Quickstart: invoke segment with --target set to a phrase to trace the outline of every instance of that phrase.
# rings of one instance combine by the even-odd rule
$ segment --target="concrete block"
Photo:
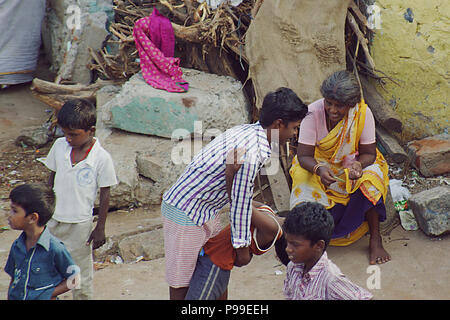
[[[441,134],[419,140],[411,141],[408,145],[408,155],[414,167],[420,171],[425,177],[429,177],[444,174],[450,172],[450,161],[448,160],[450,156],[450,134]]]
[[[194,122],[198,120],[198,116],[182,105],[157,97],[134,97],[129,103],[123,106],[115,106],[111,108],[113,122],[112,127],[124,130],[130,132],[160,136],[161,137],[171,138],[172,134],[176,129],[181,128],[185,129],[190,133],[194,132]]]
[[[128,82],[124,84],[120,93],[112,100],[102,107],[104,113],[101,117],[107,126],[121,129],[126,131],[169,138],[175,134],[177,137],[199,132],[200,134],[210,130],[223,132],[227,129],[236,125],[250,122],[249,105],[242,90],[242,84],[233,78],[206,73],[190,69],[183,69],[183,74],[185,79],[190,85],[188,93],[173,93],[162,90],[156,89],[147,84],[140,73],[133,76]]]
[[[115,85],[110,85],[102,87],[100,90],[99,89],[96,93],[96,103],[97,109],[99,108],[114,98],[116,94],[120,92],[121,88],[121,86]]]
[[[97,130],[97,136],[100,140],[102,145],[111,155],[119,184],[111,188],[110,206],[120,208],[132,205],[143,205],[160,204],[162,195],[178,178],[194,155],[201,149],[205,142],[196,142],[190,139],[185,139],[179,142],[163,138],[101,128]],[[143,159],[150,159],[148,162]]]
[[[118,244],[119,251],[120,255],[125,263],[135,262],[138,257],[143,256],[143,260],[151,260],[160,258],[164,257],[164,243],[163,228],[158,229],[129,236],[121,240]]]
[[[449,231],[450,231],[450,187],[444,186],[440,186],[432,189],[423,191],[412,196],[407,202],[412,210],[420,228],[424,231],[424,233],[430,236],[437,236]]]
[[[88,49],[90,47],[96,51],[101,49],[108,33],[107,28],[110,21],[113,21],[114,13],[111,0],[49,0],[47,12],[43,25],[42,37],[46,54],[49,60],[52,65],[51,69],[56,72],[60,78],[74,81],[79,83],[88,84],[91,79],[90,71],[87,66],[91,59]]]
[[[91,73],[87,66],[91,62],[92,58],[89,52],[89,48],[92,48],[95,52],[101,49],[105,40],[109,33],[106,29],[107,25],[108,17],[105,12],[96,12],[94,13],[86,14],[82,28],[82,32],[79,38],[73,38],[71,42],[71,46],[75,50],[69,50],[70,53],[76,54],[72,67],[72,73],[71,80],[78,83],[87,84],[91,83]]]
[[[161,164],[156,157],[150,154],[138,152],[136,158],[137,170],[139,174],[156,182],[164,181],[165,175]]]

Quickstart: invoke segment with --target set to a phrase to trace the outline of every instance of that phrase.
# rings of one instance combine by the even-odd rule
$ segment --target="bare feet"
[[[391,257],[383,247],[382,243],[382,239],[379,235],[377,236],[371,236],[369,247],[369,263],[372,265],[385,263],[391,260]]]

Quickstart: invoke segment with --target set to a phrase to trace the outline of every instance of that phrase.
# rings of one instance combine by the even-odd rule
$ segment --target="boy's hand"
[[[98,220],[95,228],[91,234],[86,244],[89,245],[93,240],[93,250],[94,250],[102,246],[106,242],[105,237],[105,228],[106,220],[108,212],[110,195],[110,187],[100,187],[100,200],[99,207]]]
[[[252,258],[252,254],[250,251],[249,247],[245,247],[241,248],[235,249],[236,253],[236,258],[234,264],[235,266],[240,267],[247,265],[251,260]]]
[[[87,245],[89,245],[93,240],[93,247],[92,249],[94,250],[102,246],[106,241],[104,228],[102,228],[96,227],[91,234],[86,244]]]

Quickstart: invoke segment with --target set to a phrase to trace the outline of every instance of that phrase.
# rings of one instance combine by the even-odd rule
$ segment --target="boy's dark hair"
[[[44,226],[49,221],[53,214],[55,205],[55,194],[51,187],[41,184],[34,183],[32,184],[24,184],[16,187],[10,192],[9,199],[15,204],[23,208],[26,216],[35,212],[39,215],[38,226]]]
[[[280,119],[282,120],[284,125],[287,126],[289,121],[290,122],[301,120],[305,117],[308,111],[308,107],[302,101],[293,90],[285,87],[281,87],[274,91],[267,94],[264,99],[260,113],[259,121],[262,127],[266,128],[272,124],[275,120]]]
[[[275,243],[274,247],[275,247],[276,254],[278,258],[283,264],[287,266],[287,265],[290,261],[290,260],[286,251],[287,243],[283,234]]]
[[[333,218],[323,205],[315,202],[303,202],[294,207],[287,216],[282,226],[283,232],[297,236],[301,236],[311,241],[311,246],[321,240],[325,241],[325,250],[330,241],[334,227],[334,222]],[[283,251],[285,251],[286,243],[284,239],[284,244],[281,240],[277,247],[277,243],[275,244],[277,255],[281,261],[286,264],[283,260]]]
[[[88,130],[96,125],[96,108],[90,101],[83,99],[74,99],[66,102],[58,112],[57,115],[57,121],[59,126],[63,128],[74,129],[79,129]]]

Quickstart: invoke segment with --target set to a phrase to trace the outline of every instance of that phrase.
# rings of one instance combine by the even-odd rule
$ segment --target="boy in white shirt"
[[[98,139],[94,137],[96,121],[96,107],[87,100],[77,99],[66,102],[57,114],[57,122],[66,136],[55,141],[45,161],[45,165],[52,171],[48,182],[53,188],[56,195],[56,205],[54,214],[48,225],[50,232],[64,243],[72,256],[76,264],[80,267],[81,276],[80,289],[73,289],[73,298],[77,300],[93,298],[93,266],[92,251],[103,245],[105,241],[105,224],[109,205],[110,187],[117,184],[115,172],[112,159],[108,152],[102,148]],[[100,188],[100,199],[98,221],[93,230],[93,209],[98,190]]]

